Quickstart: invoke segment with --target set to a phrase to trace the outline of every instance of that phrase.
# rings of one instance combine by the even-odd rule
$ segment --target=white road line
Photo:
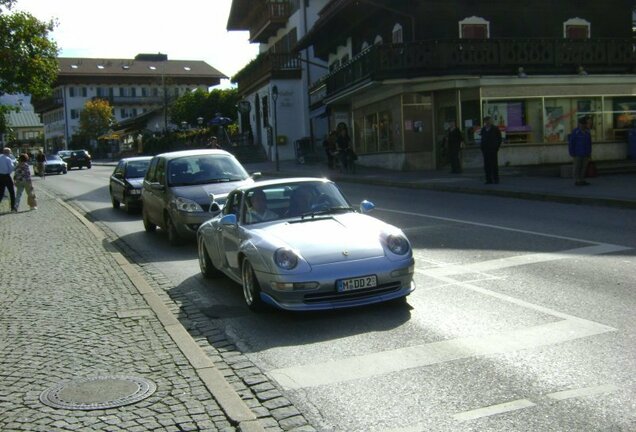
[[[428,218],[432,219],[477,226],[527,234],[551,238],[574,241],[591,244],[603,244],[599,242],[565,236],[556,235],[533,231],[519,229],[496,225],[490,224],[480,223],[472,221],[452,218],[443,217],[425,214],[398,210],[385,208],[376,207],[377,210],[399,214]]]
[[[452,417],[461,422],[472,420],[480,418],[504,413],[517,410],[523,409],[534,406],[536,405],[528,399],[521,399],[504,403],[481,408],[456,414]]]
[[[600,394],[608,393],[620,390],[620,387],[612,384],[606,384],[608,385],[595,386],[569,390],[552,393],[545,395],[552,399],[559,400],[563,400],[573,398],[581,397],[592,396]]]
[[[460,274],[485,272],[498,270],[512,267],[572,258],[578,256],[589,256],[624,251],[632,248],[608,244],[599,244],[590,246],[551,253],[540,253],[520,255],[504,258],[459,265],[455,264],[448,265],[436,268],[416,269],[416,272],[422,274],[434,277],[458,275]]]
[[[589,321],[578,319],[571,319],[480,337],[466,337],[357,356],[320,363],[288,367],[269,371],[268,375],[286,389],[295,389],[325,385],[382,375],[398,371],[430,365],[470,357],[496,354],[551,345],[612,331],[612,328]]]

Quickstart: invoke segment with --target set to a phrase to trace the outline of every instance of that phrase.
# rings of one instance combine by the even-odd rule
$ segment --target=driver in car
[[[262,190],[255,190],[246,198],[247,204],[246,223],[256,223],[264,221],[269,221],[278,219],[279,215],[268,208],[266,196]]]

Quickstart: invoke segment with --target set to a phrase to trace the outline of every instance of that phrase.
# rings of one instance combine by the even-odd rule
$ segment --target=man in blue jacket
[[[590,160],[592,147],[590,128],[590,117],[584,116],[579,118],[578,123],[578,127],[572,131],[568,138],[568,145],[570,157],[573,157],[573,175],[576,186],[590,185],[585,179],[585,175],[588,164]]]

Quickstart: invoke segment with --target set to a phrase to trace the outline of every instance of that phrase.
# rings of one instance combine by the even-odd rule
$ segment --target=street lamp
[[[279,160],[278,144],[277,131],[277,109],[278,89],[275,84],[272,88],[272,96],[274,112],[274,136],[275,154],[276,172],[280,171]]]

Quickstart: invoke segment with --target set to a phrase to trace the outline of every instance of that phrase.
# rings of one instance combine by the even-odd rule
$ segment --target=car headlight
[[[281,268],[286,270],[290,270],[296,267],[298,263],[298,257],[292,250],[285,248],[280,248],[274,252],[274,260],[277,266]]]
[[[172,203],[177,210],[187,212],[202,212],[203,210],[199,204],[192,200],[182,197],[172,198]]]
[[[393,235],[388,235],[387,240],[386,239],[388,249],[393,253],[397,255],[403,255],[407,254],[410,248],[408,242],[405,237],[399,235],[395,235],[391,234]]]

